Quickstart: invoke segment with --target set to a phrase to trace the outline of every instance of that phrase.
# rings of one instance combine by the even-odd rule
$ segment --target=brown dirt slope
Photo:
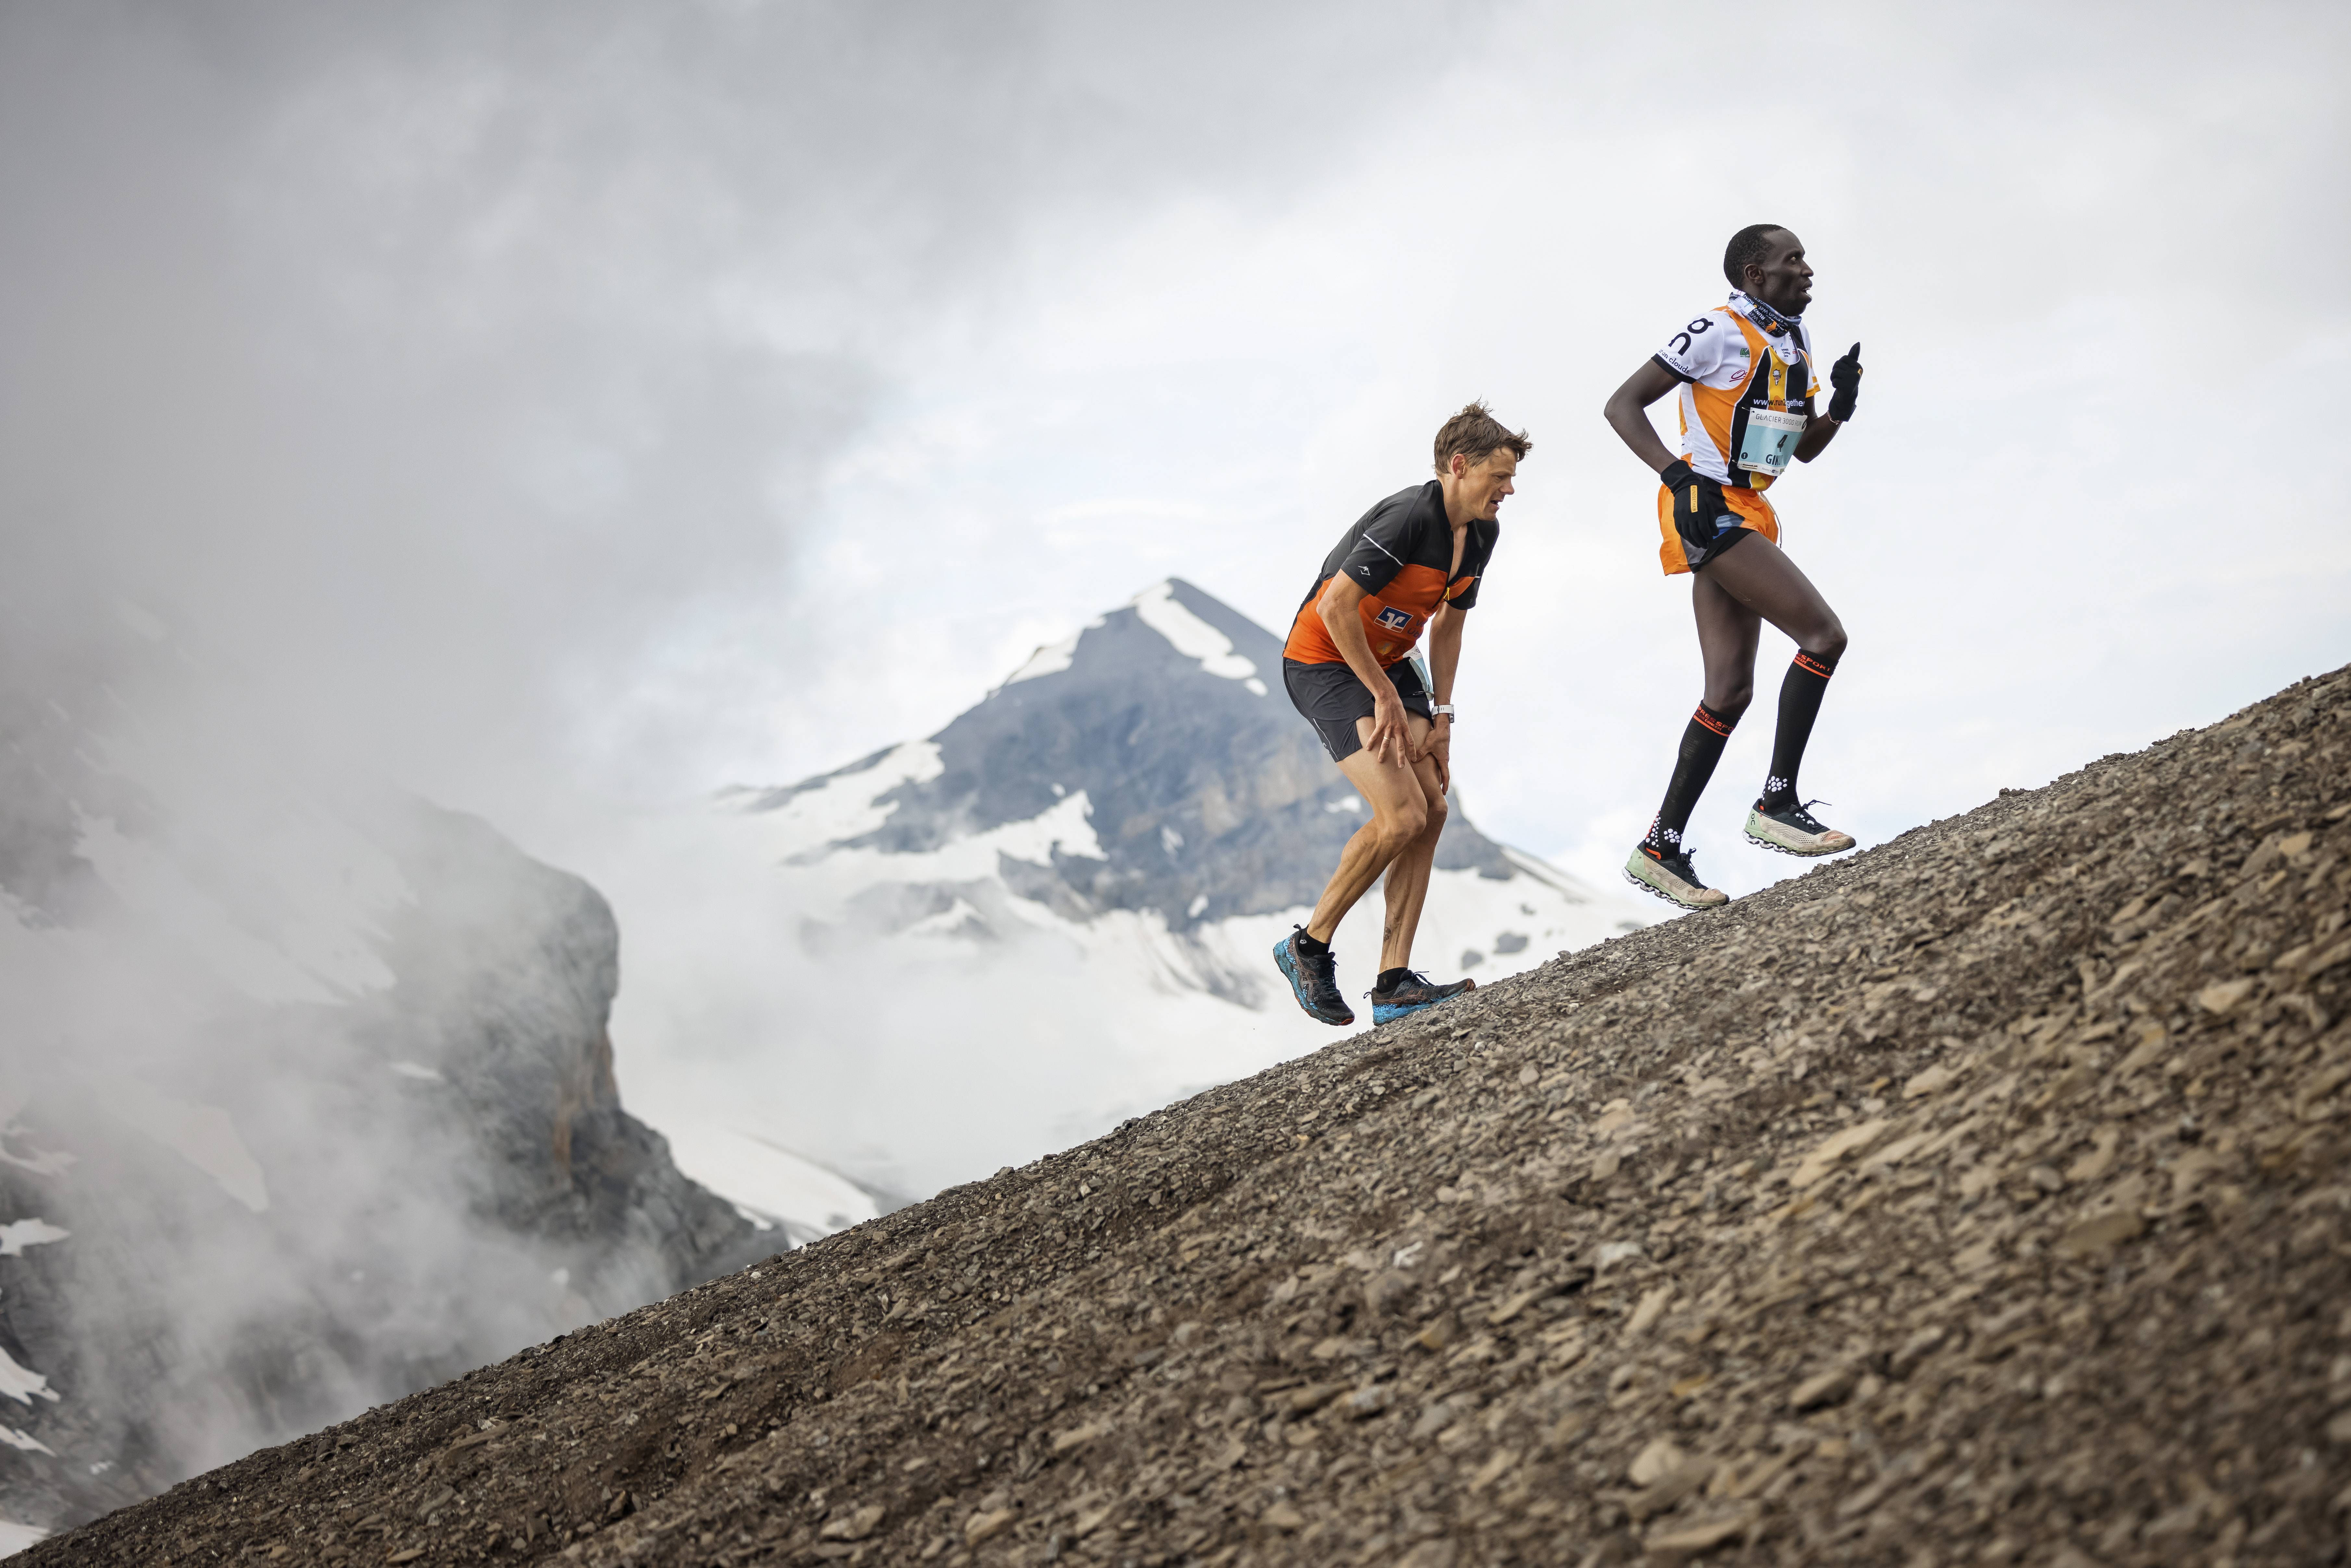
[[[1996,801],[1731,905],[1576,954],[1438,1010],[1172,1107],[1088,1145],[972,1186],[206,1476],[32,1550],[27,1564],[163,1561],[1009,1563],[1798,1562],[2303,1564],[2342,1560],[2351,1488],[2351,960],[2350,674],[2338,671],[2229,720]]]

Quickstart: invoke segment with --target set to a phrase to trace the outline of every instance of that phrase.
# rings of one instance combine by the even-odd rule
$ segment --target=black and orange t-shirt
[[[1373,655],[1384,668],[1408,654],[1438,606],[1448,601],[1462,612],[1475,606],[1480,579],[1499,537],[1499,523],[1474,519],[1469,523],[1458,569],[1453,569],[1453,532],[1447,517],[1441,483],[1434,479],[1382,500],[1352,527],[1322,563],[1317,580],[1295,617],[1283,651],[1285,660],[1305,664],[1344,662],[1321,616],[1321,602],[1333,578],[1343,572],[1366,592],[1359,611]]]

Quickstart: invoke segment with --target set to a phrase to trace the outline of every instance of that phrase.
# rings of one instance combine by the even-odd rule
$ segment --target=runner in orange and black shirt
[[[1499,424],[1482,404],[1473,403],[1445,423],[1435,443],[1437,478],[1390,497],[1366,512],[1331,552],[1296,616],[1284,649],[1284,682],[1295,706],[1314,725],[1329,753],[1374,813],[1351,840],[1310,921],[1276,947],[1275,957],[1304,1010],[1323,1022],[1344,1025],[1354,1020],[1337,987],[1329,943],[1347,912],[1384,872],[1387,910],[1381,973],[1371,995],[1381,1023],[1474,988],[1471,980],[1439,987],[1409,967],[1410,952],[1447,810],[1454,681],[1463,623],[1499,537],[1498,512],[1531,442]],[[1426,628],[1430,636],[1433,693],[1425,687],[1410,653]]]
[[[1688,573],[1705,671],[1704,696],[1687,726],[1658,816],[1627,862],[1625,874],[1637,886],[1683,908],[1719,907],[1728,897],[1700,881],[1684,836],[1688,819],[1751,695],[1760,627],[1766,621],[1796,642],[1796,653],[1782,686],[1772,759],[1762,791],[1747,815],[1746,836],[1762,847],[1809,857],[1854,849],[1854,837],[1820,822],[1796,793],[1796,774],[1830,679],[1848,641],[1836,613],[1782,549],[1779,514],[1764,494],[1792,462],[1813,462],[1854,416],[1862,373],[1857,343],[1822,376],[1803,321],[1813,275],[1797,236],[1777,225],[1754,225],[1733,235],[1724,257],[1729,301],[1691,319],[1614,392],[1604,415],[1631,451],[1659,476],[1660,561],[1667,575]],[[1649,404],[1678,392],[1681,455],[1661,442],[1645,413]],[[1834,392],[1823,415],[1813,404],[1823,382]]]

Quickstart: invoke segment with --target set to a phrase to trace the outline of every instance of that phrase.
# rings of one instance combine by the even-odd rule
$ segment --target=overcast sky
[[[1755,220],[1794,228],[1820,273],[1811,322],[1823,347],[1862,341],[1870,372],[1858,418],[1823,461],[1774,489],[1791,549],[1852,633],[1802,779],[1825,817],[1873,841],[2231,709],[2351,655],[2351,537],[2322,508],[2345,439],[2325,400],[2346,350],[2346,14],[2341,6],[1188,5],[408,4],[0,4],[0,511],[18,617],[93,588],[139,603],[281,725],[503,830],[612,893],[625,930],[681,915],[615,824],[737,781],[786,782],[942,726],[1028,655],[1161,576],[1180,574],[1278,629],[1337,534],[1375,499],[1425,476],[1433,429],[1477,395],[1535,439],[1466,644],[1457,773],[1468,810],[1491,834],[1606,878],[1649,819],[1700,679],[1685,584],[1657,572],[1653,481],[1601,422],[1604,396],[1683,320],[1720,301],[1723,240]],[[1766,633],[1755,707],[1692,825],[1700,869],[1735,893],[1795,868],[1739,841],[1788,645]]]

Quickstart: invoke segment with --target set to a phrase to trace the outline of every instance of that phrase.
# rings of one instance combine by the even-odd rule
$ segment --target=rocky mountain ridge
[[[2351,1265],[2339,1243],[2351,1199],[2351,786],[2345,782],[2351,673],[2337,671],[2209,727],[1991,802],[1729,906],[1624,937],[1131,1123],[1108,1137],[924,1203],[219,1471],[32,1551],[33,1563],[247,1555],[282,1561],[679,1563],[2309,1563],[2339,1557],[2351,1487]]]
[[[606,1022],[620,976],[612,911],[585,882],[530,860],[484,823],[381,789],[319,789],[213,712],[152,696],[137,652],[106,661],[104,680],[79,679],[18,648],[0,681],[0,977],[11,1002],[0,1071],[0,1544],[78,1522],[232,1458],[778,1250],[783,1238],[679,1174],[662,1138],[620,1105]]]

